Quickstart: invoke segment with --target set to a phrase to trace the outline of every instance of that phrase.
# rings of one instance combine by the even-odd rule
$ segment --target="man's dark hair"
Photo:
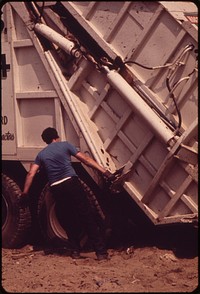
[[[53,140],[54,139],[60,138],[59,137],[57,132],[58,131],[54,128],[49,127],[47,128],[43,131],[41,136],[43,140],[46,144],[50,144]]]

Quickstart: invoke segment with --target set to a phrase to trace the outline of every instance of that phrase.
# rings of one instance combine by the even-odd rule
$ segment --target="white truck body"
[[[21,162],[27,169],[39,151],[45,146],[40,136],[44,128],[51,126],[57,128],[62,140],[68,140],[113,172],[125,165],[124,170],[119,182],[131,197],[155,225],[196,221],[198,214],[198,141],[197,127],[198,116],[197,23],[197,7],[191,2],[54,2],[39,2],[35,1],[28,4],[24,2],[8,2],[2,8],[4,25],[1,35],[2,45],[1,62],[2,84],[2,162],[12,161]],[[99,177],[93,170],[83,166],[98,185]]]

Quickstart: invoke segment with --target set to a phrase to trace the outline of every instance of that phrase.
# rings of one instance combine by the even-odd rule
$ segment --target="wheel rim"
[[[67,234],[66,233],[60,224],[57,218],[55,210],[55,202],[51,207],[49,211],[49,217],[50,225],[55,235],[60,238],[64,240],[68,239],[67,238]]]

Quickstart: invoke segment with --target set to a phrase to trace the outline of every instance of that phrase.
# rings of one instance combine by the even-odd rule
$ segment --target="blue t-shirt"
[[[63,179],[67,177],[77,176],[77,175],[71,163],[71,156],[75,156],[78,152],[79,150],[74,146],[68,142],[64,141],[66,142],[54,142],[50,144],[38,153],[38,154],[35,159],[35,164],[45,168],[50,185],[53,183]]]

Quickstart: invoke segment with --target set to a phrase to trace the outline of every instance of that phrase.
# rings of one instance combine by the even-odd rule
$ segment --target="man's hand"
[[[109,170],[105,170],[107,171],[103,173],[103,177],[105,182],[106,188],[110,190],[113,193],[119,193],[121,189],[120,185],[117,182],[116,184],[117,180],[121,177],[122,172],[124,168],[124,165],[123,167],[117,170],[113,173],[112,174]]]
[[[103,173],[104,180],[105,179],[106,180],[110,180],[111,181],[115,178],[114,174],[113,174],[108,170],[107,169],[105,173]]]
[[[102,174],[106,177],[108,177],[112,174],[109,170],[105,170],[107,171]]]

